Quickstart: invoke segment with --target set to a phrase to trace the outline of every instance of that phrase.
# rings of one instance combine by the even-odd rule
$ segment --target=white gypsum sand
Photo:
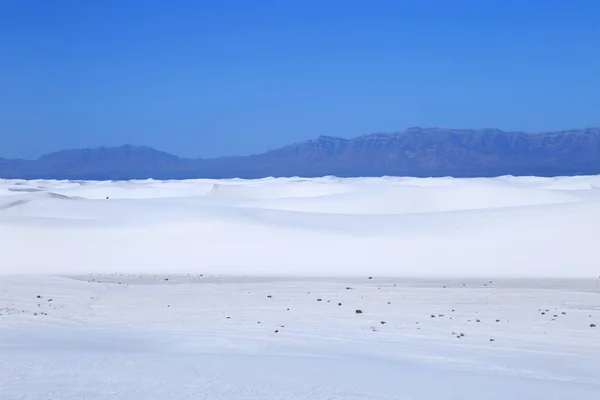
[[[0,399],[388,399],[595,399],[600,389],[600,285],[596,245],[600,216],[600,176],[555,178],[435,179],[402,178],[145,181],[120,182],[0,181]]]

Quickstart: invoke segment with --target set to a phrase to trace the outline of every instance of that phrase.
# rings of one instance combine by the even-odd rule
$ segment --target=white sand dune
[[[0,267],[0,273],[50,273],[121,272],[205,273],[226,275],[341,276],[480,276],[589,277],[598,275],[596,240],[600,219],[600,176],[592,177],[464,179],[441,178],[435,179],[395,178],[341,179],[331,177],[316,179],[212,180],[105,182],[33,181],[0,181],[0,256],[4,261]]]
[[[3,276],[0,281],[0,399],[126,399],[153,400],[190,398],[233,399],[397,400],[560,399],[595,400],[600,389],[600,330],[591,327],[599,318],[598,280],[419,280],[380,278],[233,278],[193,275],[136,275],[115,274],[68,277],[36,276]]]
[[[426,179],[415,178],[212,180],[104,182],[68,181],[0,181],[0,399],[129,400],[199,399],[374,400],[496,400],[513,399],[596,400],[600,389],[600,267],[596,241],[600,227],[600,176],[554,178]]]

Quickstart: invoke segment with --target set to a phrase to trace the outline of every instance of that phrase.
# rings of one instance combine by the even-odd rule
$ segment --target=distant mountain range
[[[427,177],[432,176],[485,177],[505,175],[527,175],[548,176],[600,174],[600,128],[577,129],[557,132],[540,133],[506,132],[494,129],[476,130],[462,130],[431,128],[410,128],[403,132],[370,134],[351,139],[323,136],[256,155],[202,159],[183,158],[150,148],[126,145],[120,147],[68,150],[47,154],[36,160],[0,159],[0,178],[120,180],[154,178],[160,179],[211,178],[249,178],[293,176],[313,177],[331,175],[342,177],[377,176],[404,176]]]

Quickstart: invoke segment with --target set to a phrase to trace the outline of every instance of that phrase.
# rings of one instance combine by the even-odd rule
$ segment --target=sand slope
[[[600,176],[563,178],[503,177],[492,179],[430,179],[396,178],[341,179],[331,177],[318,179],[211,180],[104,182],[34,181],[0,181],[0,273],[187,272],[237,275],[358,276],[373,274],[384,276],[598,276],[596,244],[600,217]]]

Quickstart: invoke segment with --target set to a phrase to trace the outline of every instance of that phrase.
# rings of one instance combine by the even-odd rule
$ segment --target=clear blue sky
[[[600,125],[600,1],[572,0],[439,0],[385,1],[291,0],[268,1],[232,0],[198,1],[55,0],[1,0],[0,5],[0,156],[33,158],[56,149],[134,144],[147,145],[184,156],[211,156],[254,153],[321,135],[350,137],[373,132],[401,130],[411,126],[429,126],[540,131]]]

